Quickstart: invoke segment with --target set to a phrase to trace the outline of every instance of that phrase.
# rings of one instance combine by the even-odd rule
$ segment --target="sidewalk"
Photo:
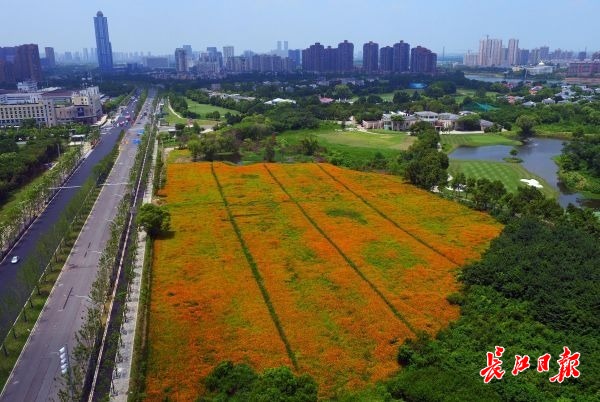
[[[127,294],[127,301],[124,310],[124,319],[121,328],[121,338],[120,347],[117,353],[117,359],[115,369],[113,373],[113,386],[110,397],[110,401],[126,402],[128,397],[129,384],[131,372],[131,368],[134,352],[134,346],[139,309],[139,299],[143,272],[146,243],[146,235],[145,231],[139,230],[137,240],[137,253],[133,275]],[[142,204],[151,202],[152,198],[153,182],[155,163],[158,150],[158,140],[155,140],[154,148],[152,158],[152,165],[149,173]]]

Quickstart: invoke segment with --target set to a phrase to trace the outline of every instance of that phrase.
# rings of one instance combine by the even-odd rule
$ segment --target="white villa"
[[[438,113],[430,111],[415,112],[414,114],[410,115],[404,112],[398,111],[398,112],[384,113],[381,120],[367,121],[362,121],[363,128],[368,129],[382,129],[394,131],[408,131],[412,125],[419,121],[423,121],[428,123],[435,127],[437,131],[445,131],[460,130],[460,125],[459,120],[461,116],[472,114],[474,112],[463,111],[459,114],[447,113]],[[493,122],[481,119],[480,122],[482,131],[486,128],[493,126]]]

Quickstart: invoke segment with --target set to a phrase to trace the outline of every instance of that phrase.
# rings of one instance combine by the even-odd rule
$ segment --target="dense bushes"
[[[595,135],[587,137],[578,136],[564,146],[561,158],[561,167],[568,171],[573,171],[580,170],[600,177],[600,135]]]
[[[460,319],[448,329],[438,334],[436,341],[423,336],[402,346],[399,353],[399,360],[405,367],[388,385],[388,391],[395,397],[410,401],[437,401],[500,400],[545,401],[559,398],[577,400],[594,400],[600,389],[600,322],[596,313],[599,300],[600,274],[597,269],[600,264],[600,252],[597,247],[598,235],[579,225],[580,219],[570,213],[551,224],[532,217],[524,217],[513,220],[493,243],[482,260],[467,267],[463,274],[466,289],[463,297],[453,299],[461,304],[462,314]],[[551,384],[548,378],[558,372],[557,357],[565,345],[581,353],[581,378],[565,380],[562,384]],[[478,372],[485,366],[485,353],[494,349],[497,344],[507,348],[503,358],[504,378],[485,385]],[[531,356],[533,367],[517,376],[511,375],[515,354]],[[549,373],[538,373],[535,368],[536,358],[545,353],[552,355]]]
[[[227,361],[219,364],[209,375],[204,382],[210,394],[203,400],[212,401],[271,401],[304,402],[317,401],[317,386],[315,380],[305,374],[296,377],[288,367],[281,367],[268,369],[261,375],[256,374],[248,365],[242,364],[235,365],[231,362]]]
[[[47,168],[43,165],[52,161],[58,156],[59,148],[62,146],[60,138],[52,137],[47,137],[28,141],[24,147],[19,148],[12,139],[5,139],[0,142],[0,204],[6,199],[10,191],[31,180]]]

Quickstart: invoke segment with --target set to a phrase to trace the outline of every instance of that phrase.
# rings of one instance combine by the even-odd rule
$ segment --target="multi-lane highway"
[[[133,115],[135,108],[135,102],[130,102],[124,109],[120,117],[115,122],[115,127],[108,130],[103,129],[100,142],[81,164],[48,205],[44,211],[30,227],[20,240],[0,263],[0,296],[6,295],[19,287],[18,280],[18,273],[22,263],[12,264],[10,260],[14,256],[18,256],[21,262],[34,250],[38,241],[42,235],[50,231],[57,222],[62,212],[82,184],[90,177],[93,167],[112,150],[122,128],[116,126],[126,121],[125,114]],[[10,325],[15,317],[6,316],[0,316],[0,327]],[[20,305],[24,304],[26,300],[20,300]]]
[[[138,146],[135,140],[146,122],[147,117],[140,117],[129,129],[121,142],[119,155],[111,172],[80,234],[40,317],[0,397],[0,401],[39,401],[58,400],[57,395],[61,385],[58,350],[66,344],[69,350],[73,349],[76,334],[82,323],[88,303],[88,295],[96,275],[99,257],[109,237],[109,226],[116,213],[118,205],[125,191]],[[104,135],[101,146],[94,151],[102,150],[96,158],[91,154],[86,162],[96,161],[109,152],[117,138],[119,129],[115,129]],[[150,109],[155,94],[150,90],[146,103],[141,110]],[[47,217],[34,224],[40,226],[49,225]],[[132,113],[136,105],[130,105],[123,114]],[[84,177],[67,186],[84,182]],[[56,207],[58,203],[55,199],[50,207]],[[79,170],[88,169],[92,166],[81,166]],[[33,240],[28,238],[23,243]]]

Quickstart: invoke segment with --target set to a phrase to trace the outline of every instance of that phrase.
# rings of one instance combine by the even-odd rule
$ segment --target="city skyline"
[[[537,0],[529,2],[503,1],[492,0],[484,4],[467,0],[452,3],[433,1],[424,20],[422,5],[414,0],[397,1],[383,0],[369,3],[365,13],[356,11],[365,4],[357,1],[328,0],[317,2],[290,0],[284,5],[273,0],[258,0],[249,4],[239,1],[217,2],[212,0],[201,4],[185,0],[168,7],[161,3],[132,1],[126,4],[110,1],[68,2],[64,0],[56,0],[50,4],[45,2],[28,10],[28,28],[23,30],[18,19],[9,19],[0,26],[0,36],[8,39],[4,46],[38,42],[40,48],[54,47],[57,52],[74,51],[94,47],[94,31],[89,22],[99,9],[109,18],[113,51],[149,51],[153,54],[170,54],[182,43],[189,43],[196,49],[233,45],[238,52],[249,49],[259,52],[267,52],[274,49],[276,40],[288,40],[290,49],[305,48],[315,42],[334,44],[343,39],[362,44],[371,41],[383,44],[392,44],[400,40],[425,46],[440,54],[457,54],[477,51],[478,40],[487,35],[494,38],[519,38],[521,48],[535,48],[543,45],[577,51],[596,51],[600,44],[594,43],[594,16],[600,12],[600,4],[585,0],[562,0],[557,7],[547,7],[547,3]],[[19,10],[23,4],[14,0],[5,0],[8,10]],[[61,26],[61,30],[44,30],[48,19]],[[368,12],[377,14],[377,23],[369,23]],[[548,29],[557,22],[570,29]],[[471,18],[492,15],[497,24],[490,24],[489,18]],[[131,28],[142,30],[143,34],[131,34]],[[206,15],[210,9],[210,18],[197,18]],[[469,14],[465,15],[464,6],[468,6]],[[158,24],[156,29],[151,29],[151,24]]]

